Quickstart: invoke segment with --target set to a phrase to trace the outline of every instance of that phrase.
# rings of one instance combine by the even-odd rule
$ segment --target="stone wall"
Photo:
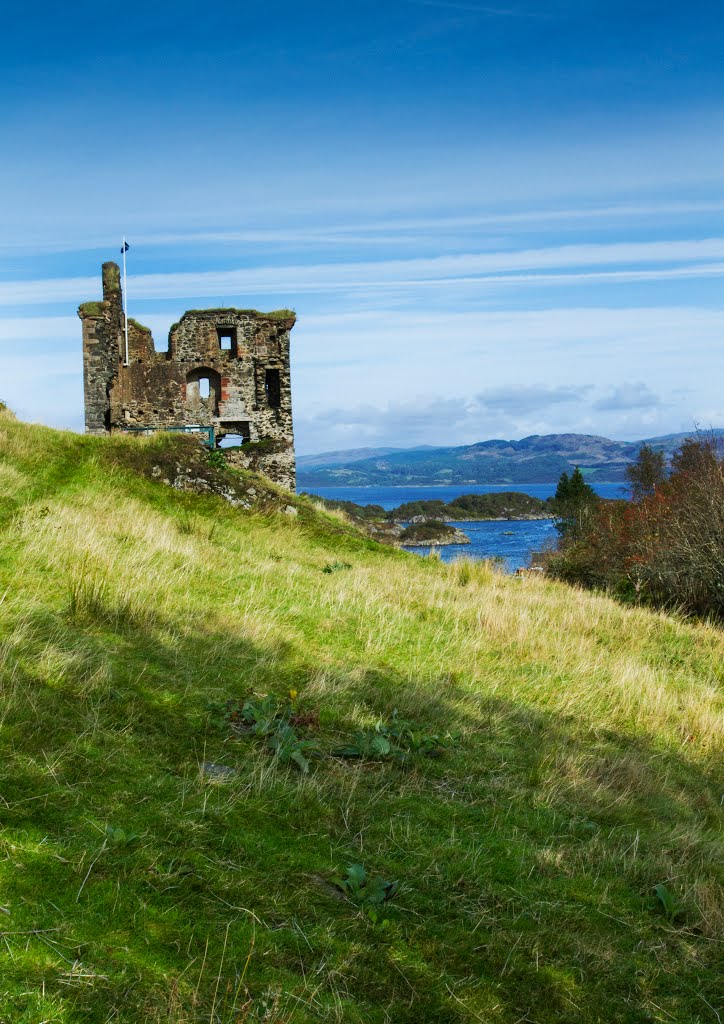
[[[256,443],[252,442],[242,446],[225,449],[223,453],[227,463],[230,467],[259,473],[292,490],[296,488],[294,447],[283,442],[269,441],[261,441]]]
[[[125,365],[125,343],[120,272],[116,263],[103,264],[103,302],[84,302],[78,310],[83,326],[83,339],[86,431],[93,434],[137,428],[161,428],[187,426],[214,426],[218,442],[227,435],[237,435],[240,442],[273,442],[275,447],[249,457],[255,468],[284,486],[295,489],[295,469],[289,349],[295,314],[287,309],[269,313],[231,308],[188,311],[170,330],[167,352],[156,352],[150,330],[128,318],[128,365]]]

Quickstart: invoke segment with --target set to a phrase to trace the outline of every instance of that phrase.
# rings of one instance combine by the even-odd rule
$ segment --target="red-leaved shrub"
[[[700,615],[724,617],[724,459],[712,439],[692,439],[686,441],[673,457],[669,479],[635,502],[600,502],[590,515],[583,533],[572,541],[563,536],[556,550],[542,555],[545,566],[550,575],[585,586],[604,587],[620,596]]]

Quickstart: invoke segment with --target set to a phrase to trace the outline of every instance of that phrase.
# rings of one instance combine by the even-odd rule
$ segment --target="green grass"
[[[106,309],[104,302],[91,300],[80,304],[79,309],[82,313],[89,317],[99,317],[103,315]]]
[[[334,516],[269,488],[260,512],[239,512],[214,496],[182,493],[149,478],[154,467],[188,458],[188,438],[88,438],[20,424],[0,409],[0,1020],[5,1024],[340,1022],[359,1024],[566,1022],[716,1022],[721,945],[721,681],[724,651],[721,632],[541,580],[500,576],[487,564],[439,562],[376,546]],[[262,737],[232,729],[218,708],[257,692],[286,700],[292,690],[297,734],[320,747],[308,774],[274,756]],[[426,734],[455,735],[438,756],[335,758],[328,755],[397,710]],[[346,882],[361,864],[374,894],[399,881],[393,900],[377,903]],[[278,511],[293,502],[297,517]]]
[[[145,332],[150,332],[151,329],[134,318],[129,317],[128,320],[129,325],[133,325],[135,327],[139,330]]]
[[[296,317],[296,312],[291,309],[285,308],[264,312],[254,309],[246,309],[229,307],[227,308],[197,309],[188,310],[184,315],[201,314],[211,314],[218,315],[223,314],[230,315],[241,314],[243,315],[250,314],[263,319],[287,320]]]

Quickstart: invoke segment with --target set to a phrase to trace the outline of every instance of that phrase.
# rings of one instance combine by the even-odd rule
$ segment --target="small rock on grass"
[[[222,782],[230,781],[236,774],[235,770],[227,766],[210,762],[204,762],[201,766],[202,775],[213,781]]]

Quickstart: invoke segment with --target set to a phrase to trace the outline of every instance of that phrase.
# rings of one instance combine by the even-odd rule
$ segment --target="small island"
[[[473,521],[524,521],[550,519],[554,514],[550,499],[543,500],[518,491],[506,491],[486,494],[470,494],[462,495],[448,503],[439,499],[423,500],[404,503],[389,511],[378,505],[360,505],[350,501],[326,499],[313,495],[308,495],[328,507],[342,511],[355,521],[375,528],[375,532],[390,534],[392,528],[400,524],[413,525],[434,522],[439,523]]]
[[[431,520],[427,520],[417,523],[412,523],[401,532],[397,542],[404,547],[433,547],[449,545],[470,544],[471,542],[467,535],[460,529],[442,522]]]
[[[448,503],[438,499],[413,501],[402,504],[386,515],[395,522],[418,522],[422,520],[461,521],[485,520],[492,521],[517,520],[537,520],[550,518],[552,514],[549,502],[518,491],[505,491],[485,494],[470,494],[462,495]]]

